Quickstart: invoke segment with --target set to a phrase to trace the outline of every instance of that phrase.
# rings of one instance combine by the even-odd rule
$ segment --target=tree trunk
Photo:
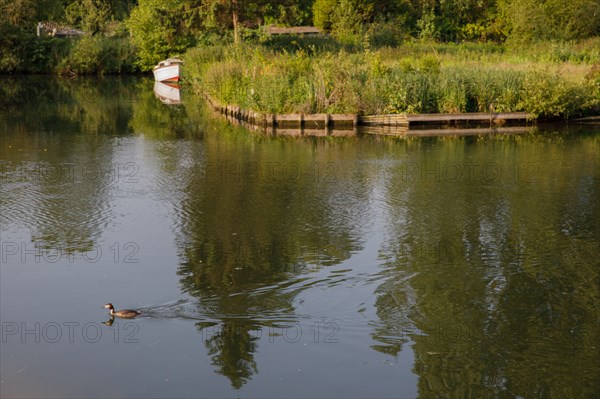
[[[239,43],[239,38],[238,21],[239,17],[238,16],[238,4],[237,0],[231,0],[232,2],[232,17],[233,21],[234,37],[234,43],[237,44]]]

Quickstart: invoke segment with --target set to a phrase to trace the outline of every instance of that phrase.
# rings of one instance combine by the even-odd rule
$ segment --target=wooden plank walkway
[[[598,116],[593,116],[575,119],[574,120],[575,122],[582,123],[600,123],[600,115]]]
[[[360,119],[360,125],[373,126],[409,126],[409,121],[406,114],[392,114],[390,115],[383,115],[361,116]]]
[[[405,127],[371,126],[366,126],[360,129],[360,132],[364,134],[384,136],[393,136],[400,137],[404,136],[417,137],[450,136],[474,136],[496,134],[525,134],[531,132],[531,127],[522,126],[508,127],[469,128],[450,128],[410,129]]]
[[[428,114],[410,114],[406,115],[409,124],[438,124],[462,122],[488,122],[511,121],[525,121],[532,119],[530,115],[524,112],[507,112],[503,113],[469,113],[447,114],[440,113]]]

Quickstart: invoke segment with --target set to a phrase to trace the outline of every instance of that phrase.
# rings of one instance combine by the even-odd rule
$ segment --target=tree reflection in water
[[[216,128],[204,126],[202,148],[203,161],[184,172],[188,179],[182,190],[178,239],[181,260],[178,272],[181,276],[182,289],[198,299],[199,312],[218,324],[197,324],[205,340],[217,372],[228,377],[235,388],[241,387],[258,369],[254,359],[259,337],[268,330],[296,320],[294,300],[303,289],[301,283],[311,272],[325,266],[338,264],[360,249],[360,217],[354,219],[343,215],[347,210],[360,207],[367,193],[342,181],[330,182],[315,177],[313,168],[322,151],[312,143],[299,143],[295,150],[281,156],[280,145],[276,140],[262,143],[260,151],[250,144],[254,141],[263,141],[262,137],[249,135],[247,131],[221,124]],[[268,175],[265,171],[268,165],[291,165],[307,173],[292,176],[283,174],[284,166]],[[242,168],[251,164],[254,171],[263,168],[259,174],[245,175]],[[333,193],[342,201],[336,202],[332,197]]]
[[[398,168],[395,178],[388,179],[386,199],[389,211],[388,239],[380,251],[387,279],[378,289],[377,313],[382,322],[373,334],[379,351],[396,355],[407,341],[412,341],[415,358],[414,370],[419,376],[419,392],[422,397],[592,397],[599,388],[599,336],[597,305],[600,300],[598,268],[589,262],[597,255],[599,205],[589,194],[597,190],[598,172],[593,168],[594,138],[587,137],[570,146],[572,164],[566,167],[549,164],[554,151],[568,151],[553,141],[563,137],[531,138],[522,146],[519,159],[548,167],[536,176],[536,182],[509,181],[484,184],[474,181],[413,181],[409,185]],[[442,165],[446,162],[485,164],[486,160],[499,158],[476,140],[454,140],[422,152],[423,160],[431,165]],[[502,153],[513,154],[512,141],[497,142]],[[515,167],[515,159],[509,157],[498,166],[505,172]],[[544,206],[530,199],[533,193],[549,198]]]
[[[254,354],[257,348],[257,342],[262,332],[263,326],[255,324],[250,324],[238,321],[223,321],[223,324],[205,323],[196,323],[202,335],[209,354],[212,358],[212,363],[216,368],[216,372],[228,378],[234,388],[238,389],[251,379],[252,375],[258,372],[256,361],[254,359]]]
[[[33,245],[38,254],[54,261],[63,256],[89,253],[92,258],[103,226],[111,220],[108,193],[126,166],[115,161],[114,147],[101,144],[103,136],[127,133],[132,108],[122,106],[136,96],[136,79],[115,79],[110,80],[80,79],[73,81],[66,79],[49,79],[45,77],[12,77],[3,78],[0,87],[0,105],[4,111],[0,115],[0,130],[3,136],[0,145],[2,155],[2,182],[8,188],[2,196],[3,210],[0,221],[5,228],[15,223],[26,225],[31,231]]]
[[[185,106],[164,106],[153,96],[151,81],[110,79],[91,82],[45,79],[34,79],[36,87],[4,80],[0,87],[1,123],[3,164],[2,226],[9,229],[12,223],[26,223],[38,245],[84,253],[96,246],[105,226],[113,223],[110,196],[114,169],[74,185],[67,175],[39,174],[30,179],[29,165],[47,165],[47,171],[57,171],[57,166],[114,165],[119,145],[108,146],[101,136],[124,132],[155,142],[147,165],[153,169],[149,192],[172,209],[174,234],[178,250],[181,290],[194,298],[197,311],[206,321],[195,324],[218,374],[225,375],[237,390],[247,383],[260,368],[254,356],[266,334],[300,320],[296,300],[322,268],[345,262],[364,247],[367,233],[382,233],[378,263],[360,283],[374,284],[376,318],[370,322],[374,350],[396,357],[411,344],[422,397],[591,397],[599,391],[599,320],[600,284],[597,264],[600,211],[598,200],[597,136],[542,135],[532,137],[406,140],[352,139],[302,139],[297,142],[252,134],[209,117],[199,98],[187,100]],[[438,174],[440,165],[488,164],[491,160],[503,172],[502,179],[482,182],[477,175],[462,180],[440,179],[432,175],[409,174],[400,154]],[[543,165],[532,181],[514,172],[518,165]],[[363,170],[364,160],[374,160],[375,167]],[[381,225],[371,225],[376,213]]]

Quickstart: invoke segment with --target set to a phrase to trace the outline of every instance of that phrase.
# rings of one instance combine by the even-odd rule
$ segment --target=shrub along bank
[[[509,112],[524,111],[540,117],[570,118],[600,113],[600,38],[577,43],[546,43],[535,48],[510,48],[494,44],[441,44],[417,42],[406,43],[394,48],[371,49],[368,42],[359,48],[346,48],[329,43],[319,46],[297,37],[289,46],[274,46],[255,44],[195,47],[185,54],[185,77],[197,92],[207,94],[224,103],[269,113],[356,113],[365,114],[410,113]]]

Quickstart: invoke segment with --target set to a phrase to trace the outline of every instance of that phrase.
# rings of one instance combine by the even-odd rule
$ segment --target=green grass
[[[193,48],[186,53],[186,78],[198,91],[212,96],[224,103],[264,112],[277,113],[353,113],[370,114],[401,113],[525,111],[537,116],[569,118],[578,115],[594,114],[600,112],[600,38],[578,43],[548,43],[532,49],[510,48],[495,44],[443,44],[411,42],[392,48],[371,49],[368,41],[361,46],[350,48],[339,45],[331,39],[307,39],[296,38],[256,44],[202,47]]]

